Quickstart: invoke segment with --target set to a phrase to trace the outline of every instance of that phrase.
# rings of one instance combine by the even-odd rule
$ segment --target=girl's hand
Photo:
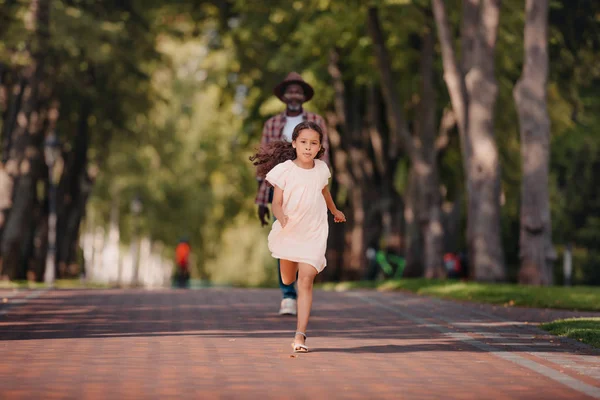
[[[289,217],[286,215],[284,215],[282,219],[279,220],[280,223],[283,229],[285,227],[289,220]]]
[[[334,222],[338,223],[341,222],[346,222],[346,218],[342,211],[337,210],[333,212],[334,220]]]

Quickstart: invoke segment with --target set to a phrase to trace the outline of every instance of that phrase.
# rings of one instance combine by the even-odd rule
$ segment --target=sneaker
[[[279,311],[279,315],[296,315],[297,313],[297,301],[294,299],[288,298],[284,298],[281,303],[280,309]]]

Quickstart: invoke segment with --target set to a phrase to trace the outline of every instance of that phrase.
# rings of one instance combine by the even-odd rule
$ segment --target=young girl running
[[[345,222],[345,216],[336,207],[327,186],[331,174],[326,163],[318,159],[324,151],[321,145],[323,136],[320,126],[313,122],[302,122],[295,127],[292,136],[292,142],[278,141],[263,144],[256,155],[250,158],[257,167],[259,176],[263,176],[274,188],[272,211],[276,219],[268,238],[268,245],[273,257],[280,259],[281,276],[284,284],[292,284],[297,278],[298,294],[297,330],[292,345],[294,352],[308,352],[305,333],[311,309],[313,282],[316,275],[326,267],[325,255],[328,232],[327,208],[333,214],[335,222]]]

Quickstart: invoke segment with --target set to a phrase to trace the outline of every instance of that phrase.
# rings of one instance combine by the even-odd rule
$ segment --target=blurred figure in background
[[[189,286],[190,275],[189,270],[189,259],[191,248],[188,239],[182,237],[176,247],[175,252],[176,269],[175,274],[175,278],[176,286],[180,288],[185,288]]]

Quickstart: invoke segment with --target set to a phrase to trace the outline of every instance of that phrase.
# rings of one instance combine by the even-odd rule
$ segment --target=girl
[[[312,292],[314,277],[326,267],[325,255],[328,230],[327,208],[333,214],[335,222],[345,222],[345,216],[336,207],[327,186],[331,175],[327,164],[319,159],[324,152],[322,145],[323,134],[319,125],[313,122],[302,122],[294,128],[291,143],[283,141],[270,142],[262,145],[257,154],[249,159],[258,167],[258,176],[264,176],[268,183],[274,187],[272,210],[276,220],[268,237],[268,245],[273,257],[280,259],[281,278],[285,284],[291,284],[297,279],[298,293],[298,312],[297,329],[292,347],[294,352],[308,352],[308,348],[305,344],[306,337],[305,333],[312,303]]]

